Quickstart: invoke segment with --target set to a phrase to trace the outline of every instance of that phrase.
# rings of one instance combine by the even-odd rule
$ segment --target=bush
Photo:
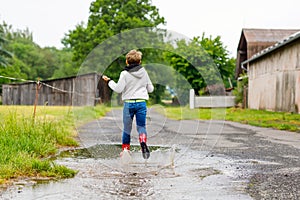
[[[248,102],[243,102],[244,100],[244,92],[245,88],[248,88],[248,79],[247,75],[243,74],[240,76],[240,80],[237,85],[237,86],[233,91],[233,93],[236,98],[235,97],[235,102],[236,104],[240,104],[245,105],[243,106],[244,108],[247,103]]]

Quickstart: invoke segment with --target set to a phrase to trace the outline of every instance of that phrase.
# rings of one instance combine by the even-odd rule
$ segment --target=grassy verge
[[[280,130],[284,130],[296,132],[300,132],[300,114],[295,114],[279,112],[274,112],[258,110],[242,109],[237,108],[219,109],[194,109],[192,110],[187,107],[166,107],[163,114],[172,119],[181,120],[186,119],[219,120],[225,120],[232,121],[255,126],[272,128]]]
[[[56,164],[48,157],[56,154],[58,149],[63,146],[77,146],[75,127],[75,123],[84,123],[90,120],[98,118],[104,115],[110,109],[104,106],[90,107],[47,107],[41,106],[37,108],[36,117],[34,121],[32,117],[33,111],[33,106],[0,106],[0,119],[2,122],[0,126],[0,184],[8,182],[14,178],[23,177],[50,177],[55,179],[60,178],[66,178],[73,177],[77,172],[73,170]]]

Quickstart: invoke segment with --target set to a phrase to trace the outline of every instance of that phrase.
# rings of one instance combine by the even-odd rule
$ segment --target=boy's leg
[[[147,111],[146,102],[139,102],[141,103],[137,103],[136,118],[137,130],[139,134],[139,139],[142,151],[143,156],[146,160],[147,159],[150,157],[150,152],[147,146],[147,140],[146,123],[146,117]]]
[[[122,150],[126,149],[129,150],[130,150],[130,142],[131,136],[130,136],[132,128],[133,113],[130,112],[130,107],[129,103],[124,102],[123,113],[123,125],[122,142]]]

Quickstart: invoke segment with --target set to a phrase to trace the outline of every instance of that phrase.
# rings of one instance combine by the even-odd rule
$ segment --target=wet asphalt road
[[[26,184],[20,190],[20,186],[13,187],[0,195],[1,199],[134,199],[265,199],[300,199],[300,134],[250,126],[231,122],[217,121],[183,120],[179,121],[167,119],[150,108],[148,112],[147,126],[148,134],[148,145],[176,149],[174,157],[169,151],[153,151],[147,165],[143,159],[139,151],[131,153],[132,163],[123,164],[118,156],[119,149],[112,148],[106,149],[108,144],[119,144],[121,140],[122,120],[121,110],[114,110],[105,117],[87,124],[78,128],[79,138],[83,148],[87,148],[92,156],[84,158],[66,158],[58,159],[57,162],[80,171],[75,178],[31,186]],[[132,144],[138,145],[137,131],[133,130],[132,135]],[[99,156],[104,151],[109,152],[114,156],[106,155],[106,159]]]

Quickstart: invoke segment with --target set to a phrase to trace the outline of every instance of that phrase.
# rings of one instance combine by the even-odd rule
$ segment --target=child
[[[116,83],[108,77],[104,75],[102,77],[107,83],[108,81],[108,86],[114,91],[118,93],[122,93],[122,100],[124,101],[123,112],[123,122],[122,145],[122,150],[126,149],[130,151],[130,136],[132,128],[132,122],[134,115],[136,118],[137,130],[139,134],[139,141],[141,146],[143,158],[147,160],[150,156],[150,152],[146,144],[147,140],[146,123],[146,115],[147,111],[146,102],[149,98],[148,93],[153,92],[154,88],[152,83],[145,69],[141,66],[142,52],[135,50],[130,50],[126,56],[126,65],[125,70],[121,72],[118,82]]]

